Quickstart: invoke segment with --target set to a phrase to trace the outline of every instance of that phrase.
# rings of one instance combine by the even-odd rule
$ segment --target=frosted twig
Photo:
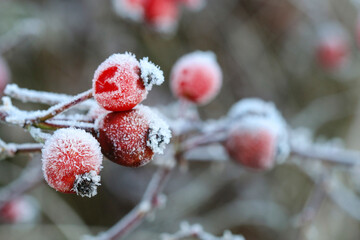
[[[36,123],[43,122],[51,118],[52,118],[68,109],[92,97],[93,95],[92,89],[90,89],[86,91],[77,95],[65,102],[61,103],[49,108],[48,110],[44,111],[36,117],[31,119],[26,119],[26,124],[31,125],[36,125]]]
[[[360,164],[360,152],[352,150],[347,150],[338,148],[324,147],[313,145],[306,146],[294,145],[294,143],[291,147],[291,154],[297,156],[304,158],[308,158],[315,159],[334,164],[339,164],[351,167],[352,166]]]
[[[28,153],[37,152],[41,151],[42,147],[42,144],[38,143],[28,143],[22,144],[10,143],[6,143],[0,139],[0,160],[2,160],[8,157],[12,157],[15,155],[19,153]]]
[[[195,238],[201,240],[245,240],[244,236],[238,235],[234,235],[229,231],[225,231],[223,235],[224,236],[218,237],[204,231],[201,225],[197,224],[191,225],[187,222],[183,222],[180,226],[180,230],[177,232],[173,234],[167,234],[169,233],[162,234],[161,239],[164,240],[179,240],[191,238]]]
[[[311,224],[320,208],[321,204],[326,196],[327,180],[328,179],[324,176],[320,176],[318,180],[315,183],[314,189],[311,191],[310,195],[307,200],[303,209],[297,217],[296,215],[295,221],[295,225],[299,228],[297,234],[296,239],[301,240],[307,228]]]
[[[42,170],[40,164],[39,158],[35,157],[22,172],[20,177],[5,187],[0,190],[0,209],[8,202],[22,195],[26,192],[32,189],[42,182],[43,178]]]
[[[198,136],[196,136],[187,140],[183,143],[179,152],[179,154],[183,154],[195,148],[202,146],[211,145],[209,144],[219,143],[223,142],[226,138],[227,137],[227,133],[224,131],[222,132],[220,132],[205,134]]]
[[[131,211],[118,222],[113,226],[105,232],[100,233],[98,236],[93,237],[89,236],[85,236],[84,239],[101,240],[109,240],[120,239],[126,235],[140,225],[144,218],[146,216],[152,211],[156,209],[156,208],[163,203],[159,197],[161,193],[163,188],[167,181],[169,176],[173,169],[165,166],[158,169],[154,174],[139,204]]]
[[[17,99],[23,102],[29,102],[45,104],[49,105],[53,105],[68,101],[70,101],[73,97],[73,96],[65,94],[63,94],[48,92],[32,90],[27,89],[18,87],[18,85],[14,84],[8,84],[4,90],[4,94],[12,98]],[[94,100],[87,100],[82,103],[77,105],[77,108],[83,110],[87,110],[91,108],[94,104]]]

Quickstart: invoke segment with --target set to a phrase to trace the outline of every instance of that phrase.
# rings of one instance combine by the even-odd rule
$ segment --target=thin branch
[[[315,159],[334,164],[338,164],[347,166],[351,167],[355,165],[360,164],[360,152],[352,150],[347,150],[338,148],[324,147],[314,145],[310,146],[299,146],[291,145],[291,154],[294,156],[299,156],[299,157]]]
[[[43,181],[43,177],[42,170],[40,164],[39,158],[34,158],[22,172],[20,177],[10,184],[0,190],[0,209],[8,202],[20,196],[29,191],[35,187]]]
[[[18,87],[18,85],[14,84],[8,84],[3,93],[12,98],[17,99],[23,102],[29,102],[45,104],[49,105],[53,105],[68,101],[72,101],[70,100],[73,99],[73,96],[65,94],[63,94],[48,92],[32,90],[27,89]],[[94,105],[94,101],[90,100],[89,100],[77,105],[77,108],[84,110],[88,110],[89,109]]]
[[[39,143],[26,143],[22,144],[10,143],[6,143],[1,140],[0,141],[0,160],[4,159],[8,157],[12,157],[17,154],[22,153],[27,153],[40,152],[41,150],[43,145]]]
[[[85,239],[108,240],[120,239],[129,233],[141,224],[145,216],[158,207],[161,203],[159,196],[161,193],[163,188],[166,183],[171,172],[173,168],[165,167],[161,167],[154,174],[144,194],[142,199],[138,205],[118,222],[112,227],[105,232],[101,233],[97,236],[93,237],[85,237]]]
[[[92,89],[90,89],[86,91],[75,96],[71,99],[65,102],[61,103],[49,108],[48,110],[44,111],[40,114],[34,118],[28,119],[26,119],[26,124],[31,125],[36,125],[36,123],[43,122],[49,119],[54,117],[59,114],[80,103],[86,101],[84,100],[90,99],[93,95]]]
[[[204,231],[201,225],[198,224],[190,225],[186,222],[182,222],[180,226],[180,230],[177,232],[173,234],[162,234],[161,239],[164,240],[181,240],[191,238],[195,238],[201,240],[245,240],[244,236],[238,235],[234,235],[229,231],[225,231],[223,235],[224,236],[218,237]]]

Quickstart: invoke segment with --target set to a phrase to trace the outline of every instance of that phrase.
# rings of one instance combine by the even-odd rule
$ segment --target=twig
[[[0,160],[4,159],[8,157],[12,157],[17,154],[20,153],[28,153],[37,152],[41,151],[43,145],[39,143],[27,143],[21,144],[11,143],[7,143],[3,142],[0,138]]]
[[[0,209],[8,202],[15,198],[20,196],[26,192],[32,189],[42,182],[43,178],[42,171],[40,164],[39,158],[34,158],[22,172],[20,177],[18,178],[13,182],[0,190]]]
[[[97,236],[91,237],[86,236],[85,239],[108,240],[120,239],[136,228],[143,221],[144,217],[161,204],[161,201],[159,201],[159,196],[161,193],[163,188],[166,183],[171,172],[173,168],[165,167],[161,167],[154,174],[144,194],[142,199],[138,205],[118,222],[112,227],[105,232],[101,233]]]
[[[327,194],[326,193],[326,187],[327,181],[326,183],[327,178],[325,176],[321,176],[315,183],[314,189],[311,191],[310,195],[307,200],[303,209],[299,215],[295,218],[296,220],[295,224],[296,224],[299,229],[296,238],[297,240],[301,240],[303,237],[306,230],[310,225],[314,219],[316,215],[319,210],[322,203]]]
[[[229,231],[225,231],[222,237],[217,237],[211,234],[204,231],[201,225],[198,224],[190,225],[186,222],[182,222],[180,226],[180,230],[177,232],[173,234],[162,234],[161,239],[164,240],[180,240],[190,238],[190,237],[195,238],[201,240],[245,240],[244,236],[238,235],[234,235]]]
[[[60,103],[54,106],[43,112],[36,117],[31,119],[26,119],[26,124],[32,125],[36,125],[36,123],[41,122],[43,122],[51,118],[52,118],[68,109],[86,100],[91,98],[93,95],[92,89],[90,89],[86,91],[75,96],[71,99],[63,103]]]
[[[295,156],[299,156],[299,157],[315,159],[334,164],[338,164],[347,166],[351,167],[355,165],[360,164],[360,152],[352,150],[348,150],[337,148],[323,147],[314,145],[312,146],[299,146],[291,145],[291,154]]]
[[[14,84],[8,84],[3,93],[12,98],[17,99],[23,102],[29,102],[45,104],[52,105],[58,104],[67,101],[69,101],[74,97],[70,95],[56,93],[39,91],[26,89],[27,88],[19,88],[18,85]],[[84,110],[88,110],[89,109],[94,105],[94,101],[92,100],[87,100],[82,103],[77,105],[77,108]]]

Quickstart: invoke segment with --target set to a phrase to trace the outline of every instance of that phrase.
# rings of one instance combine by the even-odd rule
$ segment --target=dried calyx
[[[74,185],[72,190],[76,192],[76,194],[81,196],[84,197],[92,197],[96,195],[97,193],[97,187],[101,185],[100,182],[100,176],[94,171],[90,171],[90,172],[79,175],[77,175],[75,181],[74,180]]]

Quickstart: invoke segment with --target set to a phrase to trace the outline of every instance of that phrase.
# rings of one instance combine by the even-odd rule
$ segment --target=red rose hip
[[[147,107],[143,106],[139,106],[136,108],[128,111],[120,112],[113,112],[105,115],[97,122],[98,130],[98,139],[100,143],[103,154],[110,160],[121,165],[129,167],[139,167],[144,165],[151,161],[155,153],[162,153],[165,147],[165,145],[169,143],[171,135],[170,131],[166,123]]]
[[[93,88],[95,100],[105,109],[111,111],[125,111],[133,108],[146,98],[148,92],[154,84],[159,85],[164,81],[163,73],[158,67],[144,58],[139,62],[133,54],[127,53],[123,54],[114,54],[107,59],[99,66],[95,72],[93,82]]]
[[[203,52],[197,51],[192,53],[185,55],[178,60],[172,68],[170,80],[171,80],[171,89],[175,96],[197,104],[205,104],[212,100],[218,93],[222,84],[222,74],[221,69],[216,60],[215,55],[211,52]]]
[[[146,0],[144,7],[144,15],[146,23],[153,27],[156,31],[163,32],[172,32],[176,27],[178,21],[179,15],[178,3],[174,0]]]
[[[100,176],[98,175],[102,167],[102,156],[99,144],[95,138],[91,134],[79,129],[68,128],[58,130],[46,141],[42,151],[42,166],[45,179],[50,186],[58,191],[66,193],[76,193],[81,196],[91,197],[97,195],[97,186],[99,186]]]
[[[268,169],[272,167],[275,162],[276,144],[276,138],[274,134],[271,130],[262,127],[250,128],[242,126],[237,126],[239,127],[233,129],[228,138],[225,144],[227,150],[232,159],[244,166],[255,169]]]

